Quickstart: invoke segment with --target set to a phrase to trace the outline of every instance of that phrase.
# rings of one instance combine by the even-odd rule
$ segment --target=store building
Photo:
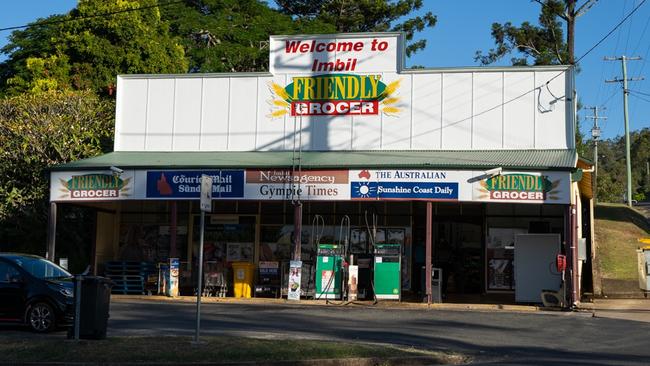
[[[190,292],[196,281],[200,175],[213,176],[213,209],[206,221],[204,260],[210,269],[227,271],[232,261],[277,262],[285,272],[296,242],[300,240],[303,277],[312,280],[316,243],[339,243],[349,237],[349,252],[371,261],[373,243],[398,243],[402,245],[402,291],[421,301],[420,292],[427,293],[422,269],[443,268],[443,291],[449,294],[502,294],[518,302],[540,302],[540,288],[560,290],[560,276],[554,266],[557,253],[568,256],[566,292],[571,304],[580,300],[581,285],[590,290],[591,202],[590,165],[578,158],[575,148],[576,108],[572,68],[567,66],[404,69],[404,36],[398,32],[307,36],[271,36],[269,73],[149,75],[118,75],[114,153],[53,167],[51,174],[51,217],[56,217],[56,205],[82,205],[97,208],[93,269],[101,275],[105,261],[122,260],[162,262],[173,256],[181,259],[181,291]],[[55,256],[55,218],[50,227],[49,254]],[[301,235],[293,235],[295,222],[302,224]]]

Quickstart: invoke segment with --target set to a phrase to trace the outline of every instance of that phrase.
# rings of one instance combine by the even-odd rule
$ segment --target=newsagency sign
[[[306,170],[294,173],[286,169],[237,169],[231,170],[126,170],[120,175],[107,171],[51,172],[50,201],[106,201],[129,200],[198,200],[200,196],[200,176],[206,174],[213,178],[213,200],[294,200],[329,201],[376,200],[490,202],[566,204],[570,202],[570,172],[537,172],[505,171],[498,176],[476,181],[483,175],[483,171],[397,169],[374,170],[370,169],[348,170],[342,169]]]

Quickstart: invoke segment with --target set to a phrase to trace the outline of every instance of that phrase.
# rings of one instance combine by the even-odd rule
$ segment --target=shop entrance
[[[204,267],[204,296],[212,296],[223,297],[232,295],[232,262],[245,262],[254,263],[256,252],[256,231],[257,215],[206,215],[204,234],[204,251],[203,255]],[[200,236],[200,218],[196,214],[193,221],[192,244],[192,285],[198,283],[196,276],[198,272],[198,256]]]
[[[450,220],[440,221],[434,219],[433,228],[433,267],[442,268],[443,272],[442,294],[482,294],[484,270],[482,230],[482,220],[463,218],[463,220]]]

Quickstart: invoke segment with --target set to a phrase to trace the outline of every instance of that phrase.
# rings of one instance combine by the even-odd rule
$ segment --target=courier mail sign
[[[273,95],[271,117],[312,115],[323,116],[398,114],[401,109],[395,106],[399,101],[398,93],[400,78],[388,82],[383,79],[383,73],[396,73],[401,72],[403,39],[400,33],[353,35],[337,35],[332,38],[319,38],[312,36],[271,36],[271,49],[269,70],[274,74],[287,74],[286,86],[272,81],[269,86]]]

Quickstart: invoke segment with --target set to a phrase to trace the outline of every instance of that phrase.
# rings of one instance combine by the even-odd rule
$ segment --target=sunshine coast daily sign
[[[387,33],[361,37],[353,35],[338,35],[333,39],[318,38],[306,36],[271,36],[270,72],[274,74],[288,74],[288,80],[285,86],[271,81],[270,86],[273,95],[270,117],[295,116],[329,116],[397,114],[402,110],[398,106],[401,79],[397,78],[389,82],[382,79],[385,73],[397,74],[401,70],[403,49],[403,39],[400,33]]]

